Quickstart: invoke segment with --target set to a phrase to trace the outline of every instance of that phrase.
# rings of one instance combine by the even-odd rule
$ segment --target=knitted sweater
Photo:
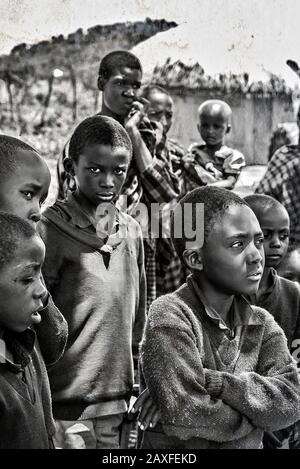
[[[175,292],[157,299],[152,305],[147,322],[142,349],[142,368],[146,384],[152,397],[160,409],[161,419],[161,434],[156,441],[157,448],[174,448],[174,437],[177,442],[177,448],[261,448],[263,431],[283,428],[295,422],[300,417],[300,383],[295,363],[288,350],[285,336],[270,314],[258,307],[252,307],[241,297],[235,297],[234,304],[235,317],[234,338],[214,319],[208,315],[200,299],[196,283],[192,278],[188,278],[187,283]]]
[[[53,401],[53,410],[55,418],[66,420],[93,418],[103,414],[103,407],[107,406],[107,413],[126,412],[126,402],[132,389],[133,381],[133,352],[137,352],[143,331],[145,316],[145,278],[143,260],[143,244],[139,225],[130,216],[120,213],[120,226],[127,231],[123,239],[109,239],[105,245],[91,225],[91,221],[85,217],[73,197],[66,201],[57,203],[45,212],[39,226],[40,232],[46,246],[46,254],[43,270],[45,281],[55,303],[68,322],[69,334],[68,341],[64,355],[60,361],[48,369]],[[111,249],[111,254],[104,252],[103,248]],[[108,255],[110,259],[107,264]]]
[[[38,348],[34,347],[35,334],[32,330],[28,329],[22,333],[5,332],[3,339],[7,350],[12,354],[14,361],[10,360],[3,349],[0,355],[0,449],[49,449],[53,447],[51,440],[55,432],[54,422],[52,417],[50,389],[46,369]]]

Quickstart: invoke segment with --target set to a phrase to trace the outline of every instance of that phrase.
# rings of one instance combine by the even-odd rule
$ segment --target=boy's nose
[[[127,88],[124,92],[124,95],[127,97],[133,97],[133,99],[136,95],[136,91],[131,87]]]
[[[41,212],[39,211],[37,212],[35,212],[30,215],[30,220],[34,222],[34,223],[38,223],[36,222],[40,221],[41,217]]]
[[[100,187],[111,188],[115,187],[114,186],[114,181],[113,176],[108,174],[109,175],[105,175],[100,179],[99,184]]]
[[[263,261],[264,257],[263,252],[260,251],[254,243],[248,254],[248,259],[250,263],[258,263]]]
[[[37,282],[36,287],[34,293],[35,300],[36,299],[42,299],[46,294],[47,290],[46,288],[43,280],[42,277],[40,277]]]
[[[276,247],[280,248],[281,244],[279,237],[274,235],[271,240],[270,245],[270,246],[275,248]]]

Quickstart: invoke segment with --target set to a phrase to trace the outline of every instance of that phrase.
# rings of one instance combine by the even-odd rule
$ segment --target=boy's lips
[[[38,311],[36,311],[31,314],[31,324],[37,324],[41,322],[41,316]]]
[[[271,255],[267,255],[266,258],[266,259],[277,260],[281,259],[282,255],[280,254],[269,254]]]
[[[97,193],[97,198],[102,199],[100,200],[108,201],[108,202],[112,200],[114,198],[115,194],[110,192],[108,193]]]
[[[254,272],[252,272],[247,275],[247,279],[248,278],[251,280],[257,281],[261,279],[263,271],[261,270],[257,270]]]

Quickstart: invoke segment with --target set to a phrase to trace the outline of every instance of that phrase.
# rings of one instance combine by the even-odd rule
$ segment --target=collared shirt
[[[36,336],[34,331],[30,329],[27,329],[23,332],[16,335],[11,332],[5,331],[1,339],[0,354],[0,363],[7,363],[14,372],[18,372],[25,368],[30,361],[30,356],[33,350]]]
[[[112,203],[104,204],[104,208],[103,211],[97,210],[95,217],[93,217],[85,212],[77,201],[73,193],[69,192],[66,204],[57,202],[57,206],[67,215],[71,224],[76,227],[81,228],[78,231],[78,237],[81,237],[80,230],[84,231],[84,237],[91,235],[91,241],[95,242],[95,230],[97,235],[98,245],[97,247],[104,256],[109,255],[118,247],[126,236],[135,236],[134,232],[128,232],[128,230],[132,229],[132,226],[128,226],[128,220],[124,214]],[[104,215],[104,219],[107,220],[107,223],[101,223],[101,215]],[[104,210],[107,210],[107,215],[104,214]]]
[[[192,286],[196,294],[200,300],[204,307],[207,315],[221,330],[225,331],[232,336],[233,332],[236,327],[240,326],[253,325],[258,323],[254,315],[251,306],[246,299],[242,296],[234,296],[233,299],[232,305],[229,312],[230,316],[231,327],[230,329],[225,322],[213,307],[209,303],[205,297],[202,291],[200,286],[193,276],[191,274],[188,278],[188,285]]]
[[[256,193],[260,193],[270,195],[283,204],[289,214],[290,220],[290,246],[300,244],[300,150],[298,145],[288,145],[282,147],[275,152],[268,165],[267,171],[256,189]]]

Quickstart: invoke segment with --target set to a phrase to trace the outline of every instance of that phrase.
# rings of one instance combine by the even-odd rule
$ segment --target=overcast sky
[[[152,18],[163,18],[176,21],[182,26],[178,29],[156,38],[152,50],[146,47],[146,43],[138,49],[146,61],[163,60],[168,55],[186,60],[203,62],[209,73],[214,73],[218,67],[226,71],[231,68],[255,70],[264,67],[278,73],[282,71],[282,75],[289,80],[294,80],[293,74],[286,68],[285,61],[289,57],[300,61],[300,0],[167,0],[163,1],[149,0],[0,0],[0,53],[8,53],[13,46],[22,42],[33,43],[60,33],[67,34],[81,27],[85,29],[97,24],[105,24],[123,21],[143,20],[148,16]]]

